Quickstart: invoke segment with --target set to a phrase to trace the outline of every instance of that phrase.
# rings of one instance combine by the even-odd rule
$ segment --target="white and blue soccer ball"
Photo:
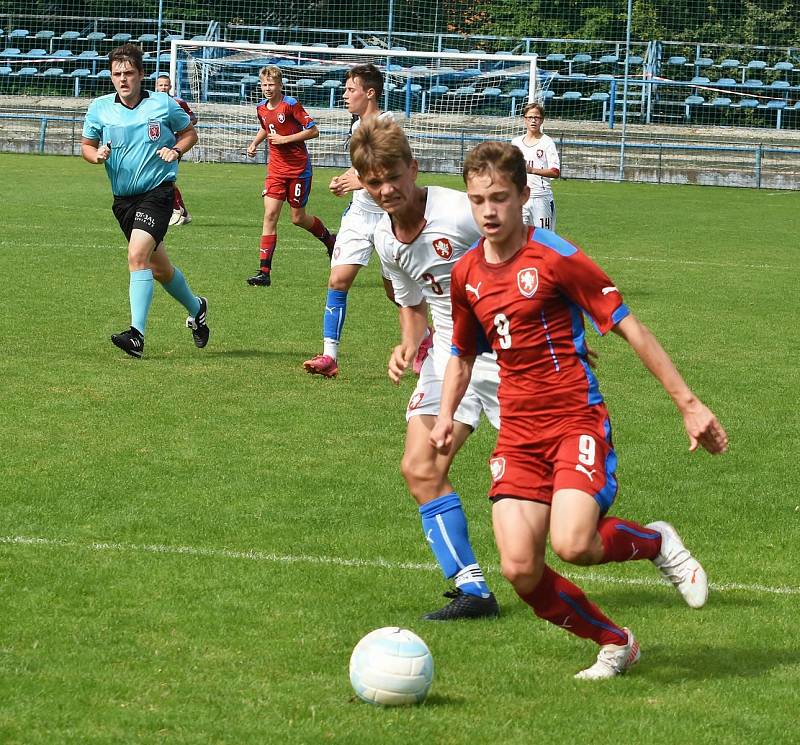
[[[362,638],[355,647],[351,655],[349,669],[351,684],[358,697],[367,703],[389,706],[404,705],[420,703],[426,698],[433,678],[433,659],[425,642],[410,630],[397,627],[385,627],[373,631]]]

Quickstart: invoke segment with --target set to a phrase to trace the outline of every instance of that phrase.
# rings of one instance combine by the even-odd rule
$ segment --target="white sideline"
[[[99,543],[81,543],[65,540],[23,536],[0,536],[0,545],[39,546],[53,548],[67,548],[80,550],[179,555],[229,559],[242,559],[261,562],[321,564],[335,566],[376,568],[394,570],[438,571],[438,566],[433,563],[393,562],[381,559],[359,559],[306,555],[286,555],[267,553],[259,551],[239,551],[227,549],[151,544]],[[710,583],[709,588],[717,592],[743,591],[758,594],[800,595],[800,587],[737,583]],[[621,578],[589,571],[578,574],[573,573],[566,575],[572,579],[609,585],[656,586],[667,584],[666,580],[641,578]],[[490,566],[488,573],[499,574],[499,569]]]

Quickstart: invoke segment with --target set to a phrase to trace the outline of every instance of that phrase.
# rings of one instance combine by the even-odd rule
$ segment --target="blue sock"
[[[323,329],[324,353],[336,358],[340,338],[346,315],[347,299],[347,291],[328,289],[323,320]]]
[[[454,491],[419,507],[423,529],[426,538],[446,578],[455,578],[455,585],[466,594],[487,597],[490,593],[480,568],[476,561],[469,539],[466,519],[459,497]]]
[[[172,279],[168,282],[163,284],[163,287],[170,295],[184,306],[191,316],[196,316],[200,308],[200,303],[198,298],[192,293],[186,280],[179,268],[173,266],[174,272]]]
[[[144,336],[148,313],[152,300],[154,287],[152,270],[148,269],[131,271],[129,282],[129,294],[131,313],[131,325]]]

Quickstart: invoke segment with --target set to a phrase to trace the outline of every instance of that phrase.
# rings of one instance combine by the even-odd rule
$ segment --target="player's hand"
[[[409,351],[402,345],[397,345],[393,350],[388,363],[388,375],[392,383],[399,384],[401,377],[411,364],[417,351],[412,349],[409,356]]]
[[[452,446],[453,438],[453,429],[454,427],[452,418],[445,418],[440,415],[437,418],[433,428],[430,433],[429,438],[429,444],[442,454],[447,454]]]
[[[257,154],[257,146],[251,143],[247,148],[246,152],[247,156],[251,158],[255,158]]]
[[[268,133],[267,138],[270,144],[274,145],[278,145],[287,144],[288,140],[288,136],[281,135],[277,133]]]
[[[111,152],[111,144],[110,140],[108,143],[101,145],[97,148],[96,155],[96,163],[101,164],[106,162],[110,156]]]
[[[163,147],[157,151],[157,155],[165,162],[170,163],[178,160],[180,156],[179,156],[178,152],[171,148]]]
[[[329,191],[336,196],[341,196],[342,192],[340,191],[339,182],[339,177],[335,175],[331,180],[329,184]]]
[[[700,445],[712,455],[724,453],[728,446],[728,435],[712,411],[696,398],[689,407],[683,411],[684,423],[690,442],[690,451],[695,451]]]
[[[333,180],[336,181],[336,191],[333,187],[333,181],[331,183],[331,191],[337,196],[343,196],[362,187],[360,180],[352,171],[348,171]]]

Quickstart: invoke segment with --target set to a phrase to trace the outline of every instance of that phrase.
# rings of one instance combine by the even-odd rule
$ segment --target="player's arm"
[[[255,136],[247,148],[247,156],[253,158],[256,156],[258,148],[267,138],[267,131],[260,126],[259,129]]]
[[[469,356],[452,355],[449,360],[446,368],[442,388],[440,410],[439,414],[429,436],[429,441],[431,445],[443,454],[448,453],[452,445],[452,438],[454,426],[454,415],[469,385],[475,359],[475,355]]]
[[[428,326],[428,315],[427,304],[425,300],[414,306],[400,306],[399,311],[399,319],[401,331],[401,343],[394,347],[389,360],[388,369],[389,378],[397,385],[405,370],[412,364]]]
[[[690,442],[690,451],[694,451],[700,445],[713,455],[726,452],[728,442],[727,434],[711,410],[703,404],[690,389],[678,371],[671,359],[650,330],[633,315],[629,314],[614,326],[612,330],[627,341],[637,354],[649,371],[658,379],[681,413]]]
[[[343,196],[353,191],[363,188],[361,181],[355,168],[352,167],[340,175],[333,178],[330,183],[329,190],[336,196]]]
[[[178,160],[196,144],[198,140],[197,130],[190,124],[184,129],[175,133],[176,141],[175,146],[161,148],[157,153],[161,159],[167,162],[172,162]]]
[[[271,145],[281,145],[302,142],[319,137],[319,129],[315,124],[296,133],[288,135],[281,135],[277,133],[269,133],[267,136]]]
[[[91,139],[83,137],[81,140],[81,153],[83,158],[88,162],[94,164],[101,164],[106,162],[110,156],[111,150],[111,143],[104,143],[101,147],[98,140]]]

